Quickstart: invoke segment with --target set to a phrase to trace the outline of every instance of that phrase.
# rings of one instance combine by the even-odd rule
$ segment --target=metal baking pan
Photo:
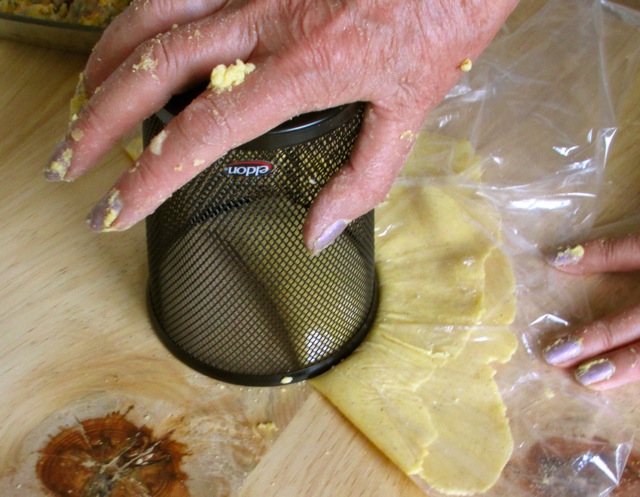
[[[52,48],[88,54],[102,35],[104,28],[28,17],[19,15],[0,13],[0,38]]]

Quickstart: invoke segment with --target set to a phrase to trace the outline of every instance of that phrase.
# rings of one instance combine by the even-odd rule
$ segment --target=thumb
[[[352,220],[368,212],[384,200],[415,142],[422,120],[416,119],[412,122],[398,119],[396,113],[375,104],[368,104],[364,116],[362,126],[349,160],[329,181],[318,194],[308,213],[303,230],[304,242],[310,252],[317,254],[332,244]]]

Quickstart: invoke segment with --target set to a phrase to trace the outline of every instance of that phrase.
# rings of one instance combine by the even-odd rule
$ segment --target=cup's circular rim
[[[298,115],[274,128],[266,133],[238,147],[245,150],[272,150],[291,146],[315,139],[329,132],[345,123],[357,113],[363,104],[360,101],[331,108]],[[156,112],[156,116],[165,126],[191,102],[207,88],[203,85],[199,85],[189,90],[174,96],[163,108]]]

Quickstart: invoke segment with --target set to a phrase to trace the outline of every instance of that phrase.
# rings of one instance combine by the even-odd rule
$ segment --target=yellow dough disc
[[[416,476],[430,487],[445,493],[459,495],[473,494],[486,491],[495,483],[512,452],[513,443],[506,415],[506,409],[493,379],[495,371],[490,362],[508,360],[517,346],[515,336],[507,329],[494,329],[474,332],[463,350],[458,356],[437,369],[419,391],[420,398],[430,403],[429,412],[437,436],[429,447]]]
[[[367,339],[355,353],[326,374],[311,381],[312,385],[322,393],[402,470],[413,477],[420,486],[453,495],[468,495],[485,491],[494,484],[510,456],[513,444],[505,407],[494,379],[495,371],[492,363],[508,361],[517,348],[517,341],[508,326],[515,316],[515,280],[508,258],[500,249],[499,218],[488,204],[458,189],[428,185],[417,177],[417,170],[411,164],[402,181],[396,183],[387,201],[376,210],[376,247],[381,293],[378,317]],[[450,141],[442,140],[430,149],[461,162],[450,167],[457,173],[467,173],[478,161],[466,143],[457,151]]]
[[[484,263],[494,244],[482,226],[475,225],[456,200],[439,188],[429,188],[422,186],[396,185],[388,199],[377,211],[376,223],[379,227],[376,250],[379,267],[382,296],[379,315],[382,320],[390,319],[398,321],[408,320],[424,323],[471,325],[477,323],[483,311]]]

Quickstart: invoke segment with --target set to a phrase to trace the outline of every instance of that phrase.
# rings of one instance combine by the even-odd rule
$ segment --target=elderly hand
[[[89,223],[96,231],[125,230],[154,211],[168,196],[227,151],[260,135],[295,115],[357,101],[368,102],[362,129],[349,162],[324,187],[310,209],[304,229],[305,245],[315,253],[329,245],[350,221],[370,210],[386,196],[426,117],[462,74],[461,65],[465,59],[474,60],[498,31],[518,0],[386,0],[135,0],[108,28],[88,61],[83,80],[89,100],[70,125],[69,133],[54,153],[45,175],[51,180],[75,180],[98,162],[101,156],[139,122],[163,106],[175,94],[206,80],[215,66],[241,60],[256,66],[243,83],[225,92],[205,91],[166,127],[166,137],[160,146],[147,148],[131,170],[123,174],[90,215]]]
[[[610,389],[624,384],[640,380],[640,304],[614,315],[603,318],[556,340],[545,348],[543,352],[544,359],[551,364],[567,368],[573,368],[576,379],[582,384],[598,390]],[[640,234],[616,239],[597,240],[560,251],[551,262],[555,267],[564,272],[575,274],[636,271],[640,270]]]

